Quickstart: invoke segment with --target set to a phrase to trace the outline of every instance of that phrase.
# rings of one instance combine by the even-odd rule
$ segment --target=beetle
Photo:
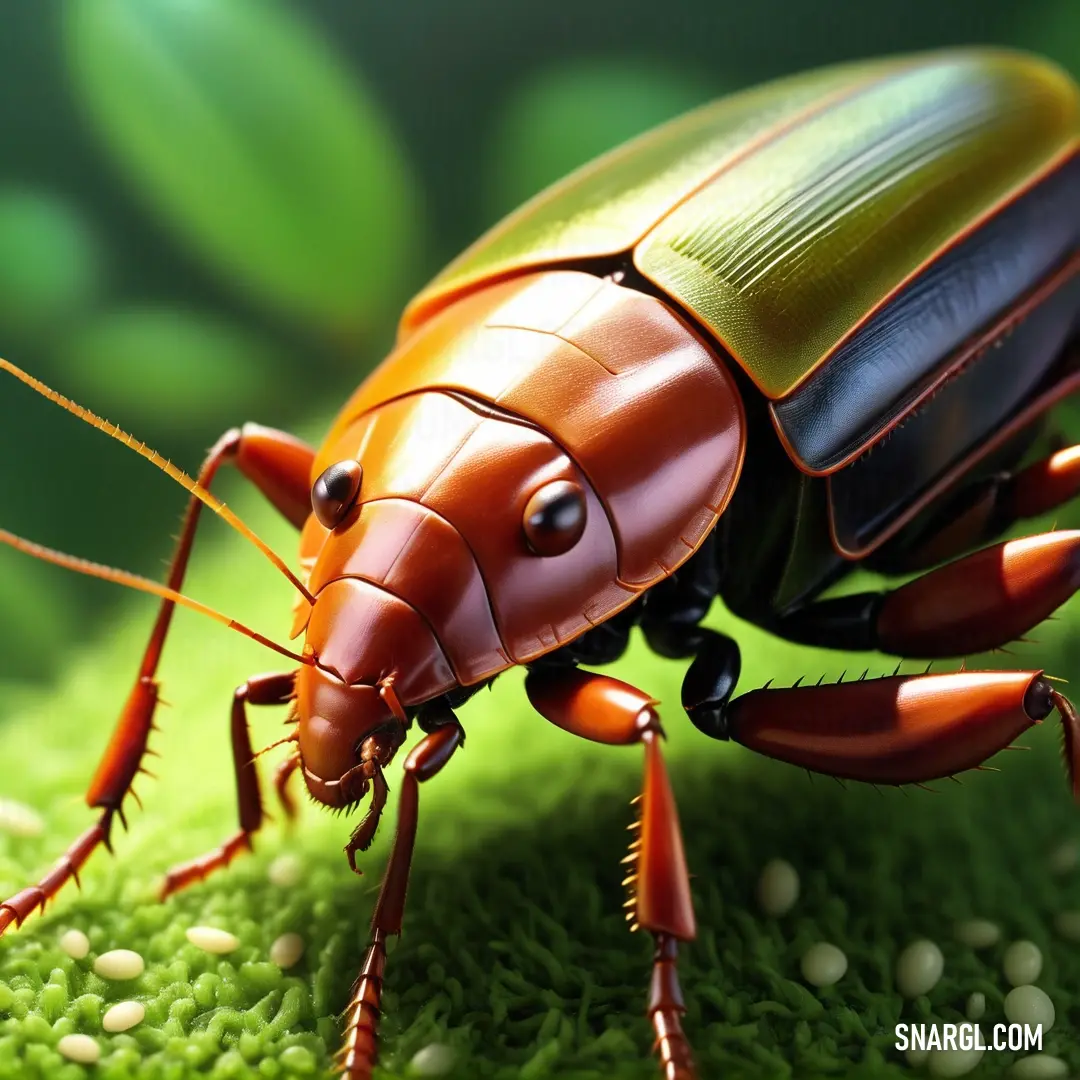
[[[465,740],[456,710],[501,672],[521,664],[529,702],[548,721],[593,742],[643,746],[645,763],[638,836],[631,845],[629,919],[656,942],[647,1011],[666,1080],[697,1076],[682,1024],[677,951],[696,931],[676,805],[663,760],[657,703],[643,690],[590,669],[619,659],[635,626],[662,657],[688,660],[681,705],[701,732],[813,771],[878,784],[919,784],[976,766],[1057,709],[1073,792],[1080,795],[1080,718],[1041,671],[966,671],[735,693],[741,665],[737,641],[701,623],[717,596],[735,614],[795,643],[923,658],[958,657],[1002,646],[1040,623],[1080,587],[1080,531],[1057,531],[1001,543],[1005,528],[1064,503],[1080,491],[1080,446],[1026,464],[1051,408],[1080,385],[1080,90],[1054,65],[1024,54],[974,48],[844,65],[781,80],[707,105],[599,159],[541,195],[481,238],[407,306],[393,353],[355,390],[317,451],[286,434],[248,423],[221,438],[194,481],[137,445],[193,493],[165,587],[4,536],[5,542],[57,563],[156,592],[164,598],[138,678],[86,797],[102,814],[44,880],[0,904],[0,931],[44,905],[109,836],[145,751],[158,694],[155,672],[175,603],[197,606],[180,592],[201,507],[206,503],[263,548],[297,588],[292,637],[305,641],[299,654],[237,626],[297,662],[290,672],[248,679],[230,709],[240,828],[216,850],[168,873],[166,895],[227,865],[264,821],[246,707],[290,704],[289,755],[275,778],[279,794],[297,770],[315,801],[340,809],[371,801],[345,847],[351,866],[374,837],[388,794],[384,774],[415,722],[421,738],[405,756],[396,835],[372,921],[370,943],[350,999],[339,1067],[352,1080],[372,1077],[388,936],[400,934],[422,784],[444,768]],[[298,577],[207,491],[221,464],[232,463],[301,531]],[[894,589],[828,598],[823,594],[854,567],[918,577]],[[131,439],[5,362],[3,368],[121,441]]]

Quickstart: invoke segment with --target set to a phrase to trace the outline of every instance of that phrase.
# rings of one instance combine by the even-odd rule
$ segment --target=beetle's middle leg
[[[694,940],[696,929],[679,818],[661,752],[662,732],[653,700],[632,686],[603,675],[584,672],[572,666],[538,666],[529,671],[525,685],[530,702],[542,716],[558,726],[591,741],[610,744],[643,744],[645,749],[645,776],[640,805],[639,834],[631,845],[630,872],[625,882],[631,889],[627,916],[634,928],[650,931],[655,943],[647,1013],[655,1033],[655,1046],[665,1080],[695,1080],[697,1074],[689,1045],[679,1022],[685,1008],[677,973],[678,942]]]
[[[734,741],[762,754],[831,776],[891,785],[924,783],[976,767],[1056,710],[1062,719],[1066,762],[1074,795],[1080,800],[1080,715],[1039,671],[972,671],[865,679],[844,683],[754,690],[731,700],[741,671],[738,644],[728,636],[675,619],[660,640],[669,655],[694,656],[683,682],[682,703],[693,724],[710,737]],[[851,649],[882,648],[886,641],[932,645],[949,657],[988,632],[999,645],[1009,639],[1010,618],[1036,621],[1073,592],[1080,581],[1080,533],[1053,533],[993,548],[949,564],[892,592],[816,602],[796,614],[806,621],[786,637]],[[1064,591],[1055,604],[1052,586]],[[925,625],[918,620],[922,610],[929,616]]]
[[[240,852],[252,850],[252,836],[263,824],[265,817],[256,760],[252,749],[246,706],[282,705],[288,703],[293,695],[295,678],[293,673],[254,676],[235,691],[231,711],[231,741],[239,810],[239,829],[215,849],[193,860],[174,866],[167,872],[160,891],[161,899],[205,878],[214,871],[226,867]],[[288,758],[286,764],[295,759]]]
[[[711,580],[708,562],[694,570],[692,558],[654,605],[651,595],[641,623],[651,646],[666,656],[694,657],[682,684],[682,703],[694,725],[713,738],[734,740],[758,752],[829,775],[886,784],[920,783],[976,767],[1056,709],[1063,723],[1066,762],[1074,794],[1080,799],[1080,715],[1039,671],[977,672],[891,677],[840,684],[756,690],[731,700],[740,674],[740,649],[732,638],[697,625]],[[894,591],[810,603],[772,627],[783,636],[813,644],[850,649],[878,649],[904,655],[953,656],[1001,645],[1039,622],[1080,586],[1080,532],[1059,532],[999,544],[942,567]]]
[[[44,879],[0,903],[0,934],[13,923],[18,925],[35,910],[42,907],[70,880],[77,880],[79,871],[99,844],[111,850],[110,838],[114,815],[124,823],[123,806],[144,759],[158,701],[158,685],[155,675],[176,605],[167,599],[160,607],[136,679],[85,797],[88,805],[102,810],[99,819],[73,843]],[[196,477],[200,487],[208,488],[222,464],[233,462],[287,519],[300,527],[310,507],[310,473],[315,451],[288,434],[250,424],[227,433],[213,446]],[[166,583],[172,590],[181,590],[203,504],[193,496],[188,503]]]

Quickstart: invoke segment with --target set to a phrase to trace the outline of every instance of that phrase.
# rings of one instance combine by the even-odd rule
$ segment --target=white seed
[[[986,919],[971,919],[956,923],[953,934],[960,943],[974,949],[980,949],[989,947],[995,944],[1000,940],[1001,932],[998,925]]]
[[[238,948],[240,944],[239,939],[229,932],[217,928],[204,926],[190,927],[186,932],[187,940],[201,950],[214,954],[227,954]]]
[[[103,1016],[102,1025],[106,1032],[115,1033],[126,1031],[142,1022],[145,1016],[145,1008],[142,1003],[135,1001],[124,1001],[111,1006]]]
[[[84,1034],[69,1034],[62,1037],[58,1042],[56,1048],[61,1055],[72,1061],[82,1064],[92,1064],[98,1061],[101,1052],[98,1043],[92,1038]]]
[[[305,950],[305,943],[302,937],[296,933],[289,932],[280,936],[272,943],[269,953],[270,960],[281,969],[288,969],[295,965],[301,958]]]
[[[1019,1059],[1014,1062],[1010,1070],[1010,1076],[1023,1080],[1056,1080],[1067,1075],[1069,1069],[1067,1063],[1061,1059],[1053,1055],[1042,1053],[1037,1053]]]
[[[932,1076],[946,1078],[953,1078],[965,1075],[973,1070],[979,1063],[984,1053],[983,1048],[957,1049],[936,1049],[931,1051],[928,1057],[927,1066],[928,1070]]]
[[[1070,941],[1080,942],[1080,911],[1074,910],[1059,912],[1055,917],[1054,922],[1055,928],[1060,935]]]
[[[966,1005],[966,1018],[972,1021],[976,1021],[980,1019],[984,1016],[986,1009],[986,1002],[985,995],[981,992],[974,992],[969,995]]]
[[[786,914],[797,902],[800,891],[800,883],[798,871],[786,860],[776,858],[768,861],[761,872],[757,888],[757,896],[760,907],[769,916],[777,917]]]
[[[295,854],[285,853],[275,858],[271,863],[268,869],[268,878],[272,885],[284,888],[294,887],[300,883],[303,873],[303,867],[301,861]]]
[[[1080,847],[1075,840],[1070,839],[1062,843],[1052,851],[1049,857],[1049,865],[1052,872],[1056,874],[1066,874],[1075,868],[1080,860]]]
[[[1014,986],[1021,986],[1033,983],[1037,980],[1042,969],[1042,955],[1038,946],[1028,940],[1013,942],[1006,950],[1003,959],[1003,971],[1008,982]]]
[[[801,969],[804,979],[810,984],[821,987],[832,985],[841,979],[846,972],[848,965],[847,957],[842,950],[832,944],[821,942],[810,947],[804,954],[801,961]]]
[[[411,1075],[426,1077],[436,1077],[444,1075],[450,1071],[454,1065],[455,1055],[452,1048],[444,1044],[434,1043],[424,1047],[415,1054],[409,1063],[408,1070]]]
[[[111,980],[128,980],[133,979],[141,975],[145,969],[145,962],[139,953],[126,949],[118,949],[109,951],[98,956],[94,962],[94,971],[103,978]]]
[[[934,942],[927,940],[919,940],[906,947],[898,958],[896,966],[896,985],[901,994],[907,998],[914,998],[928,993],[939,981],[943,973],[944,959],[941,950]]]
[[[77,929],[70,929],[61,936],[59,943],[62,950],[70,957],[74,959],[84,959],[90,951],[90,943],[86,934]]]
[[[914,1068],[918,1068],[925,1064],[929,1056],[930,1051],[924,1048],[909,1047],[905,1052],[905,1056],[909,1064]]]
[[[40,815],[28,805],[12,800],[0,799],[0,830],[15,836],[26,838],[40,837],[44,831],[44,822]]]
[[[1041,1024],[1044,1034],[1053,1027],[1056,1017],[1055,1007],[1049,996],[1041,988],[1031,985],[1022,985],[1016,987],[1007,994],[1004,1001],[1004,1011],[1007,1019],[1012,1023],[1025,1025],[1032,1029]]]

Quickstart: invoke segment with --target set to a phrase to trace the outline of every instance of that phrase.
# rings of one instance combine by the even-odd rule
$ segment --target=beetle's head
[[[310,795],[316,801],[339,811],[349,811],[371,793],[369,808],[354,831],[346,848],[351,867],[356,871],[355,852],[368,849],[376,833],[389,789],[383,773],[406,737],[407,717],[398,701],[391,678],[375,681],[348,683],[336,673],[318,664],[301,668],[296,677],[296,700],[297,738],[303,775]]]
[[[328,440],[313,469],[312,514],[302,530],[301,551],[314,603],[298,605],[293,634],[305,633],[306,652],[315,660],[296,679],[300,751],[308,787],[315,799],[336,807],[350,805],[367,781],[377,796],[381,768],[403,740],[407,719],[427,704],[458,688],[477,686],[521,657],[539,653],[587,628],[597,597],[628,594],[618,587],[615,542],[609,520],[583,472],[546,433],[491,406],[483,408],[434,390],[385,403]]]
[[[424,700],[455,683],[438,641],[416,609],[389,589],[358,576],[342,573],[341,551],[352,550],[348,517],[355,526],[357,498],[362,472],[357,461],[338,463],[319,477],[312,490],[314,516],[324,529],[339,530],[321,543],[328,560],[310,577],[316,601],[304,615],[305,651],[315,662],[299,670],[296,681],[297,738],[306,785],[313,799],[336,809],[348,809],[372,792],[371,812],[378,813],[387,789],[382,773],[404,741],[410,717],[402,703]]]

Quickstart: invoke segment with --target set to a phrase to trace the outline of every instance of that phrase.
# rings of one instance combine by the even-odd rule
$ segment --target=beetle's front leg
[[[690,1048],[679,1022],[685,1010],[677,973],[678,942],[694,940],[696,929],[679,818],[660,748],[662,733],[654,701],[634,687],[603,675],[583,672],[573,667],[535,667],[526,677],[526,691],[534,709],[554,724],[591,741],[612,744],[644,744],[646,758],[643,791],[640,801],[639,834],[631,845],[631,870],[625,882],[631,887],[628,916],[634,929],[643,928],[653,935],[655,947],[647,1013],[656,1035],[656,1048],[665,1080],[693,1080],[697,1076]]]
[[[398,807],[398,823],[392,850],[381,886],[371,926],[371,939],[358,977],[353,986],[346,1014],[344,1041],[336,1060],[339,1071],[349,1080],[370,1080],[377,1056],[382,984],[386,960],[387,937],[400,935],[406,894],[418,822],[418,786],[440,771],[464,740],[464,732],[450,708],[438,706],[429,709],[418,720],[430,731],[406,757]]]
[[[295,678],[293,673],[254,676],[235,691],[231,711],[231,743],[237,790],[240,828],[217,848],[193,860],[174,866],[167,872],[160,891],[161,899],[205,878],[214,871],[226,867],[240,851],[251,851],[253,834],[262,826],[265,817],[255,756],[252,749],[246,706],[284,705],[292,698]]]
[[[109,848],[114,815],[124,822],[123,804],[138,773],[145,771],[143,764],[159,698],[156,672],[176,605],[167,599],[161,605],[132,688],[86,794],[87,805],[102,810],[98,821],[75,840],[47,876],[0,904],[0,935],[12,923],[18,925],[37,908],[42,908],[69,880],[77,880],[78,872],[100,844]],[[197,476],[198,485],[208,489],[222,464],[234,463],[287,519],[300,528],[310,510],[310,473],[315,451],[290,435],[249,423],[222,436],[208,454]],[[181,590],[203,505],[199,498],[190,498],[165,583],[173,590]]]

